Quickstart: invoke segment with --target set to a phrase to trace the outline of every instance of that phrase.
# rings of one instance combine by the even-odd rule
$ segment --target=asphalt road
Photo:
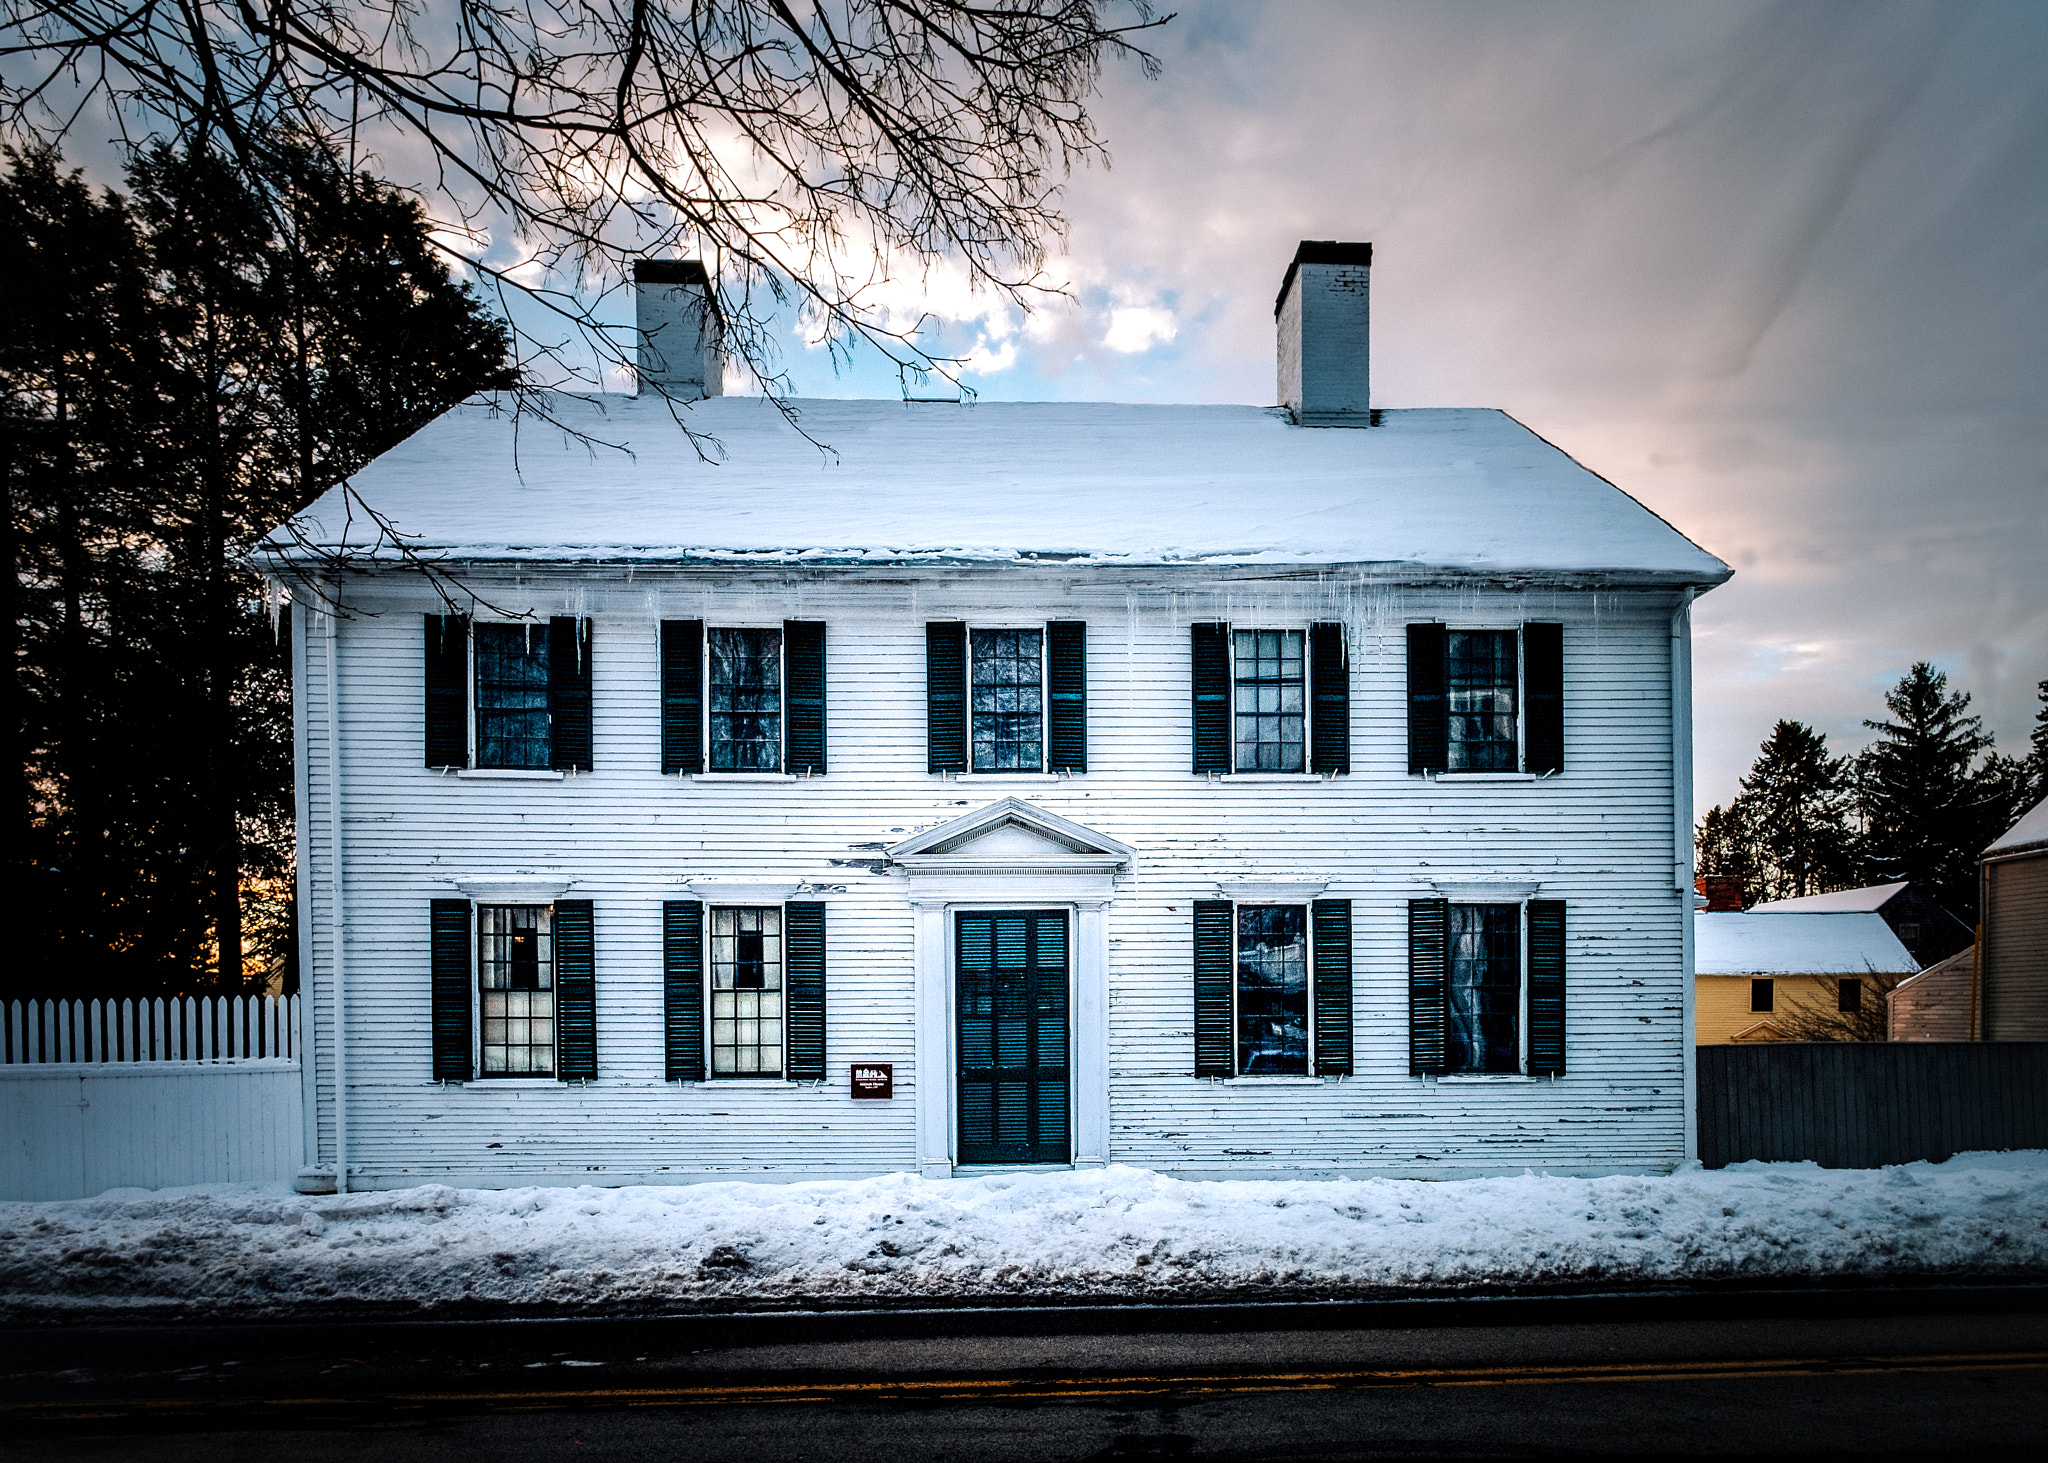
[[[2009,1288],[1958,1294],[1847,1295],[1449,1303],[1440,1307],[1243,1307],[1186,1311],[522,1322],[85,1327],[0,1332],[0,1455],[27,1460],[132,1457],[220,1460],[433,1459],[828,1460],[832,1463],[1170,1458],[1270,1460],[1409,1457],[1702,1456],[2003,1458],[2048,1456],[2048,1295]]]

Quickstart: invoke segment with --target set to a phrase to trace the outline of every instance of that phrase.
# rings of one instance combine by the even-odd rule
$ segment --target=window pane
[[[552,762],[548,692],[549,679],[548,632],[546,624],[476,623],[473,628],[476,666],[476,718],[477,758],[479,767],[545,768]]]
[[[1447,1070],[1454,1072],[1511,1073],[1520,1071],[1518,1027],[1520,1006],[1520,913],[1517,905],[1454,905],[1449,906],[1449,985],[1446,1036]]]
[[[1306,1073],[1308,1069],[1308,981],[1305,906],[1248,906],[1238,909],[1237,993],[1240,1073]]]
[[[1449,718],[1449,770],[1513,772],[1519,770],[1516,718],[1517,668],[1517,637],[1514,631],[1447,631],[1447,683]]]
[[[479,981],[482,1070],[485,1075],[553,1075],[554,993],[550,906],[486,906],[479,908]]]
[[[1243,630],[1234,632],[1236,771],[1301,772],[1305,767],[1305,632],[1294,630]]]
[[[780,677],[781,635],[780,629],[711,629],[707,634],[710,656],[710,708],[711,770],[720,771],[775,772],[781,769],[782,714]]]
[[[971,636],[973,770],[979,771],[1019,770],[1038,771],[1042,765],[1042,631],[1032,630],[973,630]]]
[[[715,908],[711,910],[711,1017],[712,1073],[716,1075],[771,1077],[781,1076],[782,1018],[781,1002],[782,948],[780,907],[758,908]]]

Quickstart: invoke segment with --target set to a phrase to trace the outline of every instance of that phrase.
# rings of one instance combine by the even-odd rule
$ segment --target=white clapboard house
[[[301,898],[307,995],[308,1186],[676,1182],[1124,1163],[1205,1176],[1661,1171],[1692,1149],[1689,602],[1730,570],[1627,495],[1498,410],[1368,410],[1366,245],[1303,244],[1277,303],[1281,407],[805,401],[800,435],[761,397],[723,397],[698,265],[641,265],[642,394],[554,402],[580,439],[484,399],[460,405],[326,496],[265,551],[293,595]],[[436,564],[439,580],[390,551],[389,530]]]

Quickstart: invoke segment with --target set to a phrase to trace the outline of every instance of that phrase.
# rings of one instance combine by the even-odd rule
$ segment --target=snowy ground
[[[652,1309],[975,1299],[1196,1299],[1383,1291],[1997,1273],[2048,1275],[2048,1152],[2035,1151],[1862,1171],[1823,1170],[1810,1164],[1754,1164],[1661,1177],[1565,1178],[1534,1175],[1469,1181],[1182,1182],[1133,1168],[931,1181],[908,1175],[844,1182],[482,1191],[435,1187],[339,1197],[299,1197],[281,1186],[219,1186],[159,1191],[119,1190],[88,1201],[0,1205],[0,1313],[18,1319],[105,1310],[252,1315],[320,1304]]]

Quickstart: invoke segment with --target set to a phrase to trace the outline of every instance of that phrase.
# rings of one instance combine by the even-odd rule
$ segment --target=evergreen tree
[[[1852,801],[1847,760],[1828,756],[1825,736],[1800,722],[1779,720],[1748,774],[1742,780],[1737,805],[1754,841],[1757,882],[1764,900],[1800,897],[1854,885],[1855,871],[1849,815]]]
[[[438,261],[416,204],[305,146],[279,146],[290,168],[259,187],[215,156],[153,148],[131,169],[132,200],[94,197],[49,154],[13,156],[0,196],[20,225],[7,247],[26,288],[9,292],[0,364],[8,405],[6,470],[17,654],[8,687],[25,767],[16,855],[42,895],[37,919],[6,982],[18,992],[117,994],[239,989],[288,967],[293,942],[290,693],[284,650],[244,556],[257,539],[328,486],[474,390],[512,385],[505,332]]]
[[[1879,735],[1856,761],[1857,798],[1864,825],[1861,849],[1866,877],[1874,881],[1912,880],[1967,923],[1975,922],[1975,865],[1978,854],[2010,822],[2006,815],[2013,797],[2007,759],[1994,759],[1978,770],[1977,758],[1993,749],[1993,739],[1982,730],[1981,718],[1968,714],[1969,694],[1948,692],[1946,675],[1925,662],[1916,663],[1885,698],[1893,719],[1864,723]]]
[[[2037,692],[2041,705],[2037,712],[2030,739],[2030,750],[2024,764],[2027,779],[2022,812],[2048,798],[2048,679],[2038,683]]]
[[[1761,886],[1759,862],[1754,831],[1750,828],[1739,797],[1726,807],[1717,804],[1706,813],[1696,828],[1696,867],[1698,874],[1733,877],[1741,880],[1742,902],[1745,907],[1757,900]]]

